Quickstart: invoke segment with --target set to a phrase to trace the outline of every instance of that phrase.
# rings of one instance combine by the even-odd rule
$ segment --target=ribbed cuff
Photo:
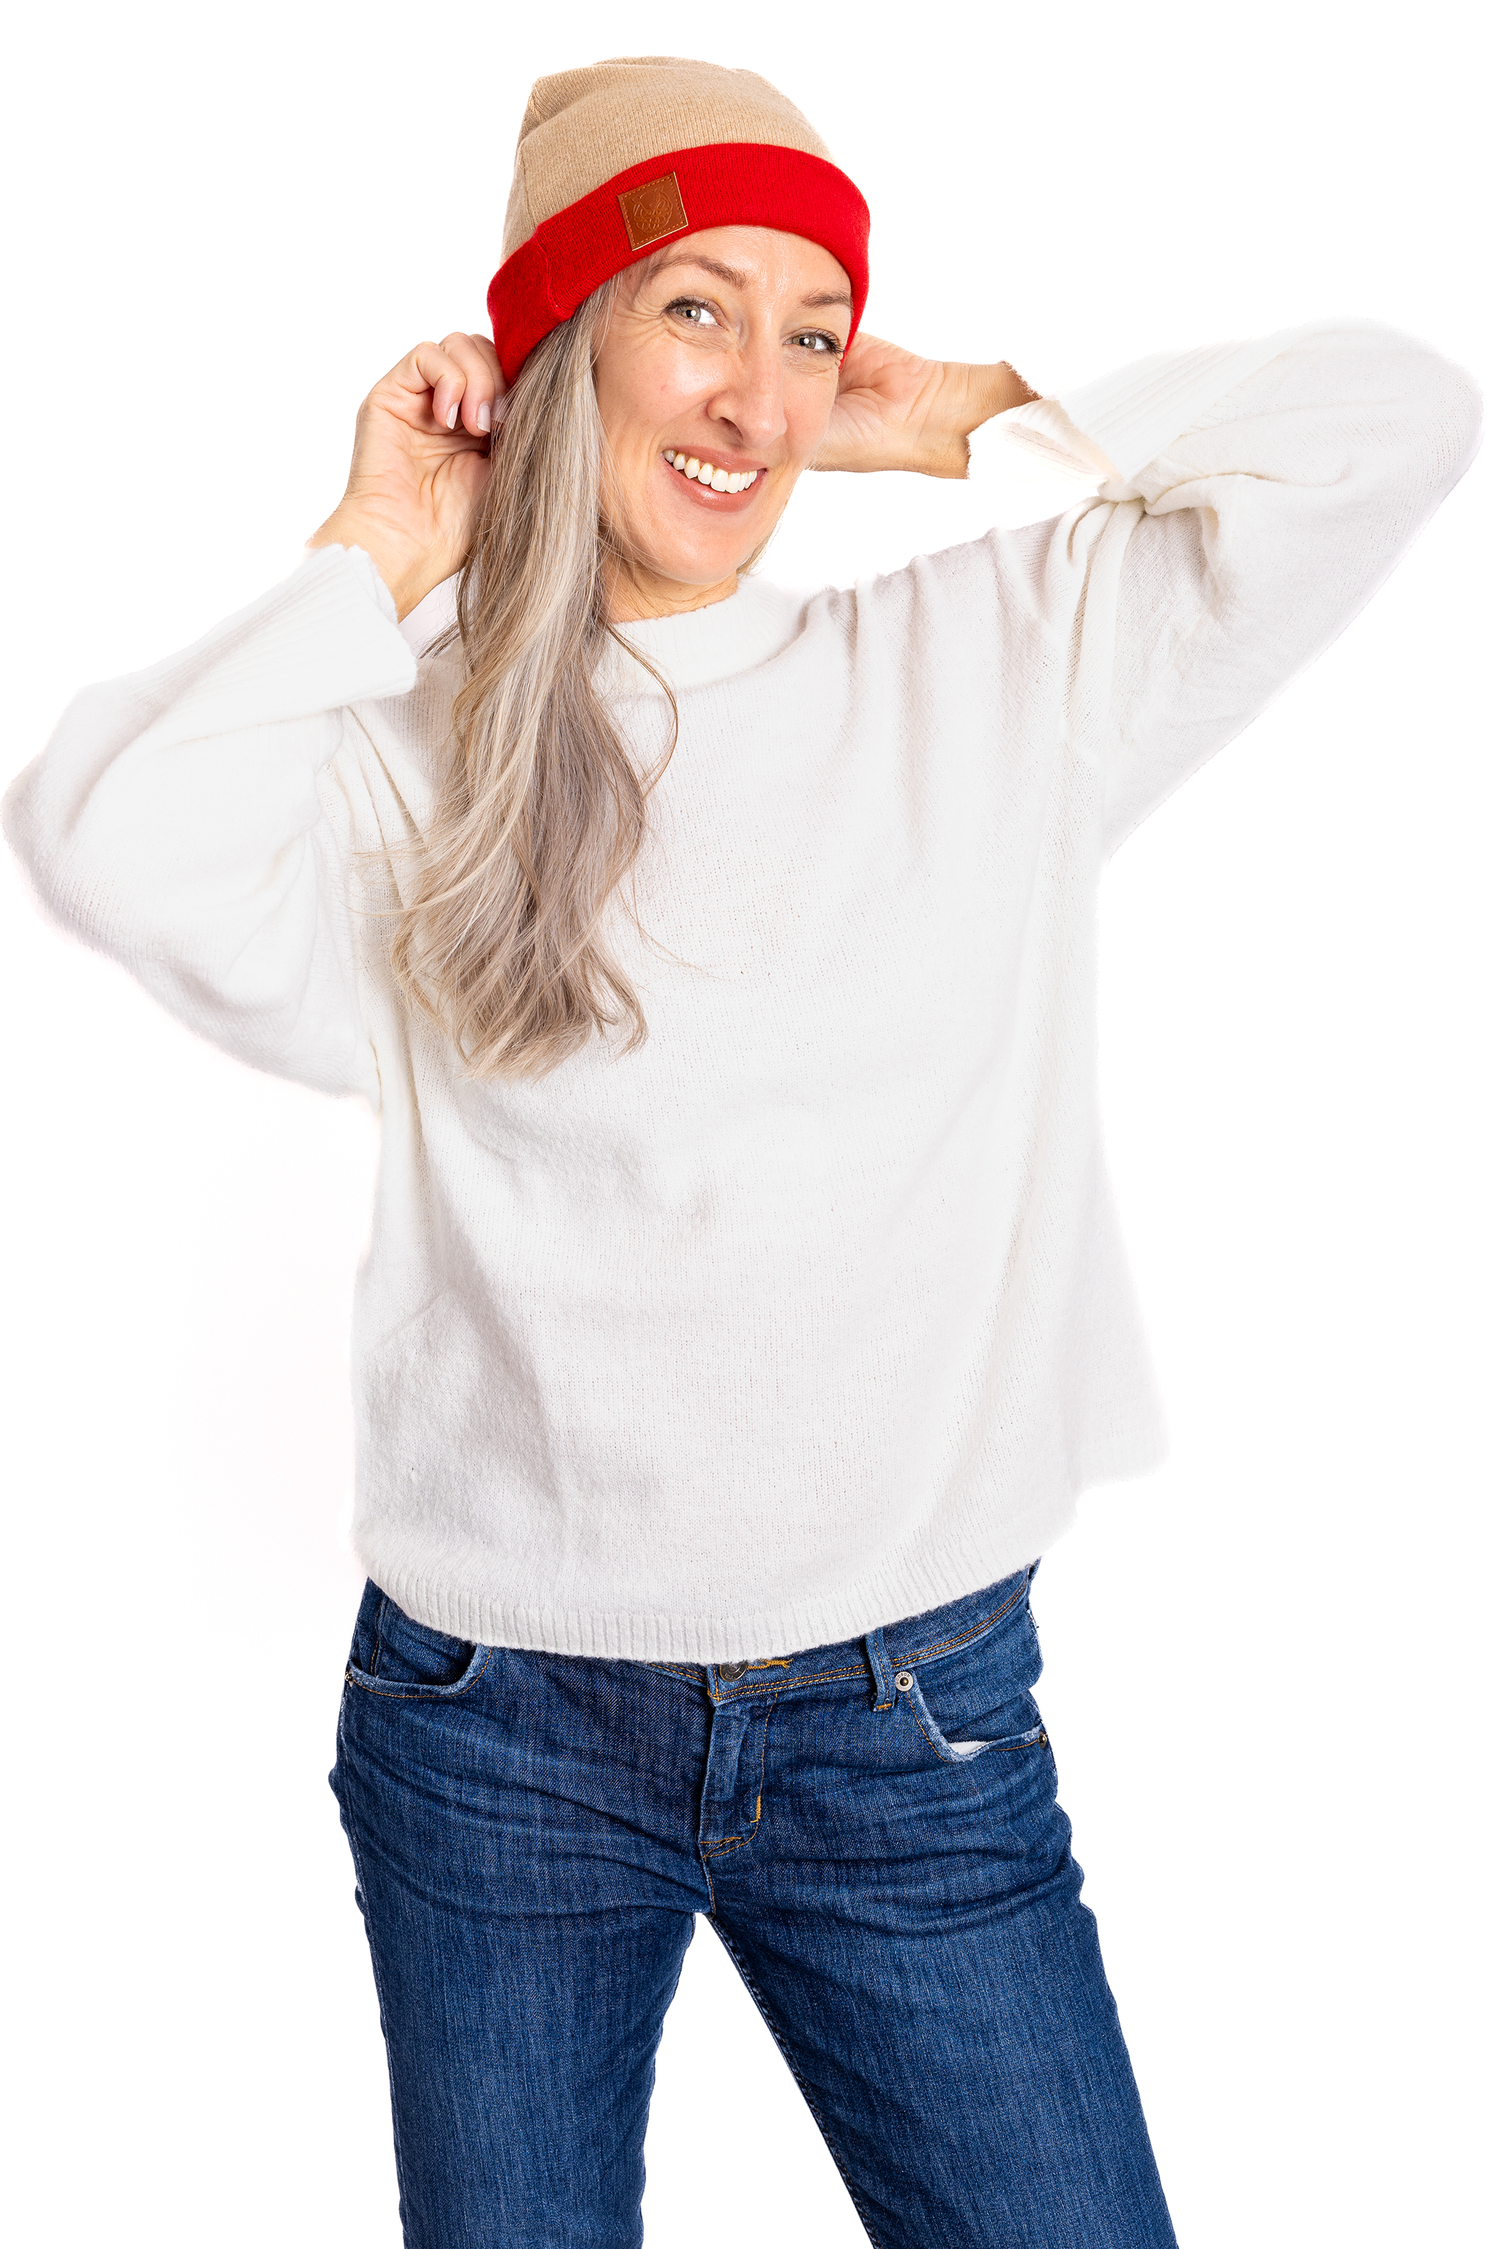
[[[394,625],[398,620],[394,598],[367,551],[358,547],[329,543],[315,547],[309,543],[304,545],[298,560],[299,566],[315,555],[335,554],[347,557],[354,566],[356,576],[382,613]]]
[[[1069,419],[1057,400],[1037,399],[997,415],[969,435],[969,477],[976,483],[1000,482],[1021,465],[1072,479],[1082,491],[1094,489],[1114,476],[1114,462]]]

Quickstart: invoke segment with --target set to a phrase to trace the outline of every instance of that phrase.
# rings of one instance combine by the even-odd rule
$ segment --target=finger
[[[503,394],[508,387],[503,376],[495,346],[489,334],[470,334],[469,340],[480,352],[492,373],[498,394]]]
[[[486,339],[463,332],[454,332],[444,338],[441,350],[463,376],[463,389],[457,401],[461,423],[473,435],[487,435],[492,427],[495,403],[502,387],[498,363],[493,344]]]
[[[425,387],[430,393],[429,408],[433,421],[439,428],[451,431],[457,429],[467,373],[444,344],[423,342],[409,356],[409,364],[416,379],[416,387]]]
[[[505,379],[492,338],[487,334],[476,334],[471,339],[481,350],[492,369],[495,386],[495,394],[492,409],[492,429],[497,432],[503,424],[513,398],[512,388]]]
[[[459,369],[438,344],[428,341],[416,345],[376,386],[366,404],[395,411],[400,418],[417,426],[432,425],[450,428],[456,426],[457,414],[450,423],[448,417],[462,391],[463,377]]]
[[[478,344],[487,366],[495,377],[495,426],[498,430],[510,406],[510,386],[506,381],[492,337],[485,335],[471,335],[469,344]]]

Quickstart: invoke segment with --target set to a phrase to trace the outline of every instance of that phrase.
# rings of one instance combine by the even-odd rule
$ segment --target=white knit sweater
[[[413,657],[452,610],[451,583],[398,629],[389,595],[362,553],[328,548],[187,652],[79,696],[7,800],[7,832],[61,922],[116,957],[192,1028],[255,1065],[378,1105],[383,1147],[375,1225],[356,1306],[357,1554],[374,1579],[418,1619],[467,1638],[600,1656],[703,1661],[765,1656],[854,1634],[975,1589],[1033,1558],[1066,1527],[1080,1488],[1157,1462],[1161,1420],[1101,1156],[1095,1085],[1095,892],[1105,855],[1195,767],[1238,732],[1360,610],[1476,449],[1478,398],[1462,371],[1399,333],[1344,322],[1153,361],[1000,418],[974,440],[974,474],[1007,443],[1054,447],[1088,474],[1080,504],[1052,522],[987,536],[852,589],[796,598],[753,579],[722,605],[631,630],[680,692],[681,740],[652,806],[636,898],[655,951],[619,916],[612,935],[642,996],[651,1036],[628,1058],[599,1042],[537,1084],[474,1083],[397,998],[385,958],[390,925],[362,911],[351,855],[413,834],[426,818],[456,675],[452,657]],[[642,671],[617,677],[621,723],[646,758],[661,747],[666,707]]]

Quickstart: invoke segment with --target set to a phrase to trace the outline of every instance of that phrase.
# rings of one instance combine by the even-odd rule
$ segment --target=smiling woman
[[[620,618],[672,613],[727,597],[755,548],[767,540],[798,479],[828,435],[853,316],[850,280],[828,250],[793,234],[761,228],[725,228],[703,232],[627,274],[617,295],[596,370],[596,391],[611,469],[607,521],[622,564],[614,589],[614,614]]]
[[[1380,326],[1337,320],[1156,357],[1043,399],[1007,364],[943,364],[864,334],[867,211],[803,117],[752,74],[649,57],[540,80],[525,111],[489,334],[418,344],[363,402],[346,492],[290,578],[183,655],[80,697],[7,801],[9,832],[50,908],[220,1046],[263,1068],[370,1101],[383,1120],[378,1210],[356,1309],[357,1550],[368,1574],[348,1660],[333,1781],[354,1858],[387,2039],[405,2234],[412,2249],[637,2241],[654,2050],[698,1912],[711,1920],[793,2068],[872,2240],[906,2249],[1164,2249],[1174,2238],[1038,1708],[1031,1578],[1086,1486],[1154,1465],[1163,1433],[1099,1140],[1094,1028],[1095,888],[1117,842],[1339,634],[1464,469],[1478,439],[1474,386],[1435,351]],[[1005,445],[1036,447],[1074,471],[1076,506],[846,589],[782,593],[751,572],[805,469],[976,474]]]
[[[399,880],[391,961],[406,1002],[438,1024],[477,1077],[541,1075],[620,1022],[631,1051],[648,1032],[636,987],[603,930],[647,837],[646,798],[665,766],[626,751],[600,685],[603,649],[619,624],[680,615],[725,601],[758,560],[807,467],[965,475],[968,431],[1035,395],[1010,366],[942,365],[854,331],[866,294],[865,205],[797,111],[762,80],[701,65],[620,63],[539,83],[523,125],[503,263],[488,293],[496,340],[458,334],[416,348],[365,401],[346,496],[309,544],[360,548],[374,559],[403,617],[461,566],[453,614],[467,660],[453,709],[458,748]],[[678,114],[734,122],[735,141],[624,165],[646,139],[669,144]],[[764,225],[690,226],[684,196],[707,217],[743,209],[796,219],[803,231]],[[532,234],[517,239],[543,193],[548,212]],[[486,442],[503,425],[504,444],[490,474]]]
[[[765,228],[724,228],[704,232],[625,275],[618,287],[596,367],[595,388],[610,468],[605,518],[618,560],[611,605],[616,618],[673,613],[727,597],[755,544],[763,544],[830,426],[852,317],[850,282],[829,252],[798,237]]]

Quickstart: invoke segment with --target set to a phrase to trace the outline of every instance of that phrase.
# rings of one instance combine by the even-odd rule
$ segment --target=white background
[[[1104,881],[1103,1067],[1111,1151],[1174,1430],[1165,1471],[1093,1494],[1037,1581],[1045,1711],[1183,2249],[1458,2249],[1491,2238],[1482,2074],[1495,2012],[1487,1692],[1495,1562],[1494,1004],[1493,457],[1482,457],[1393,578],[1327,657],[1129,841]],[[941,355],[1013,359],[1043,385],[1080,380],[1153,350],[1357,312],[1415,331],[1481,376],[1494,367],[1481,11],[1289,4],[822,9],[772,0],[722,21],[648,3],[534,11],[273,0],[238,10],[142,3],[33,10],[10,48],[7,771],[33,756],[76,687],[157,659],[283,574],[338,495],[358,397],[418,336],[482,325],[521,107],[534,74],[619,51],[686,51],[763,70],[809,111],[873,206],[871,328]],[[10,861],[2,868],[5,988],[7,1909],[15,1989],[6,2215],[17,2243],[389,2247],[399,2240],[376,2007],[327,1771],[358,1574],[343,1541],[351,1475],[345,1332],[371,1177],[374,1127],[360,1111],[253,1074],[192,1041],[109,965],[42,926]],[[783,2066],[708,1928],[700,1926],[665,2036],[648,2150],[649,2249],[858,2243],[861,2229]],[[808,480],[765,567],[800,584],[890,565],[978,529],[970,491],[906,478]],[[1018,492],[1015,520],[1058,503]]]

